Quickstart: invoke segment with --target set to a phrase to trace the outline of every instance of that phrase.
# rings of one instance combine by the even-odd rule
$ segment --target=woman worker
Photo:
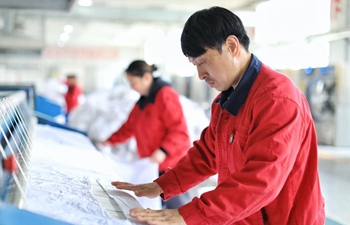
[[[113,145],[124,142],[130,138],[135,137],[137,144],[137,149],[139,157],[150,157],[151,161],[155,162],[159,164],[159,175],[165,174],[166,169],[172,167],[185,155],[190,146],[190,140],[183,112],[178,93],[167,83],[160,78],[153,77],[153,72],[157,70],[157,66],[149,65],[144,60],[135,60],[130,64],[126,70],[126,76],[132,88],[140,94],[140,98],[132,110],[126,122],[122,125],[120,129],[111,135],[103,144]],[[173,198],[164,203],[164,207],[170,209],[177,208],[190,200],[188,193]]]

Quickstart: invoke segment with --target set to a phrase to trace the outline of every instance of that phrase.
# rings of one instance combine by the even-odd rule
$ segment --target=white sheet
[[[120,178],[123,181],[135,184],[150,183],[158,177],[158,163],[151,162],[149,158],[135,158],[127,160],[122,156],[122,154],[118,155],[111,153],[105,153],[104,156],[111,162],[114,171],[117,171]],[[136,198],[144,208],[158,209],[162,209],[161,201],[160,197],[155,198],[139,197],[135,196]]]
[[[98,177],[102,179],[117,180],[121,179],[115,171],[110,161],[105,158],[101,153],[97,151],[88,138],[81,134],[52,127],[41,125],[36,125],[33,140],[33,146],[30,163],[29,182],[27,190],[27,198],[24,205],[25,209],[60,220],[79,225],[89,225],[132,224],[130,221],[111,217],[101,205],[91,192],[91,179]],[[114,198],[125,203],[124,199],[117,196]]]

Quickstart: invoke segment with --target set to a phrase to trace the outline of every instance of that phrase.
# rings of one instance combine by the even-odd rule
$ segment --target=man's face
[[[75,86],[77,82],[75,77],[68,77],[66,83],[67,81],[67,85],[70,87],[71,87]]]
[[[228,89],[233,83],[235,78],[237,75],[238,71],[235,71],[234,66],[234,59],[232,54],[227,45],[223,44],[221,54],[218,50],[208,48],[206,52],[200,56],[196,58],[189,58],[189,61],[193,63],[197,67],[198,75],[199,79],[205,80],[208,85],[213,88],[219,91],[223,91]]]

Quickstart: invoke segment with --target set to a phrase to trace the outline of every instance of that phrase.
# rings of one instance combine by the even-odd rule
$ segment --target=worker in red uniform
[[[132,110],[126,122],[102,144],[106,144],[113,145],[124,142],[130,138],[135,137],[137,144],[137,150],[138,154],[141,158],[148,157],[154,162],[159,163],[159,174],[161,175],[169,168],[174,166],[187,152],[190,146],[190,141],[185,118],[183,112],[178,93],[167,83],[160,78],[153,77],[153,72],[158,69],[155,65],[148,65],[144,60],[135,60],[130,64],[126,70],[126,76],[132,88],[140,94],[140,98]],[[186,203],[190,200],[187,193],[164,203],[166,208],[176,208]]]
[[[202,132],[200,139],[194,142],[187,155],[179,161],[177,165],[152,183],[134,185],[122,182],[111,182],[115,187],[133,191],[138,196],[170,198],[186,191],[213,175],[218,173],[218,183],[216,188],[203,194],[177,209],[165,210],[139,209],[131,209],[130,215],[142,221],[152,224],[228,225],[324,225],[325,220],[324,201],[321,193],[318,170],[318,148],[315,128],[306,98],[296,85],[286,76],[271,69],[248,51],[249,45],[249,38],[240,19],[229,10],[219,7],[213,7],[195,12],[186,23],[181,36],[182,51],[197,68],[199,78],[215,89],[221,92],[212,103],[210,124]]]
[[[78,84],[76,75],[72,74],[68,74],[70,75],[67,75],[66,84],[68,88],[66,94],[65,93],[66,109],[66,117],[68,120],[69,113],[75,108],[79,105],[79,101],[81,96],[83,93],[82,89]]]

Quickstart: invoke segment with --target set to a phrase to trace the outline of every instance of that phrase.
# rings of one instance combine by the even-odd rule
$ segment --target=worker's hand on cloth
[[[162,150],[158,149],[157,150],[153,152],[154,153],[150,156],[150,160],[153,162],[160,164],[165,160],[166,156],[166,155]]]
[[[145,222],[148,224],[153,225],[186,225],[185,221],[184,220],[177,209],[165,209],[161,210],[143,209],[131,209],[130,212],[130,216],[137,219],[138,221]]]
[[[111,183],[114,186],[118,189],[122,189],[132,191],[134,192],[136,196],[140,197],[144,196],[145,197],[153,198],[158,197],[161,193],[162,195],[163,191],[159,185],[155,182],[143,184],[133,184],[125,182],[116,181]]]
[[[105,146],[111,146],[111,143],[107,140],[105,141],[99,142],[98,144]]]
[[[105,152],[111,152],[111,150],[112,146],[110,142],[106,141],[101,141],[103,142],[99,142],[95,144],[97,149],[102,152],[104,153]]]

